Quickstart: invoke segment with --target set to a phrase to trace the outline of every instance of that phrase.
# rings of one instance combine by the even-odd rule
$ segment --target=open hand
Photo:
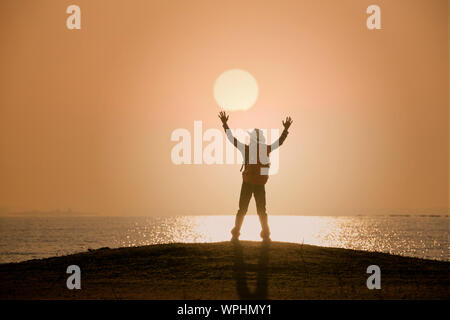
[[[223,124],[226,124],[228,120],[229,116],[227,115],[225,111],[221,111],[218,116],[219,116],[219,117]]]
[[[283,125],[285,130],[288,130],[293,121],[291,118],[292,117],[286,117],[286,119],[287,120],[283,121],[282,122]]]

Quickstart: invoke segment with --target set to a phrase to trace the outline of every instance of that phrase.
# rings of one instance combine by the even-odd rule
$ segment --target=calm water
[[[161,243],[182,242],[212,242],[229,240],[230,236],[229,232],[234,222],[234,216],[185,216],[181,217],[152,218],[140,217],[56,217],[47,218],[23,217],[0,218],[0,262],[15,262],[85,251],[89,248],[136,246]],[[337,217],[299,216],[270,216],[269,221],[272,231],[272,240],[277,241],[295,242],[315,245],[377,251],[416,257],[449,261],[449,228],[450,218],[446,216],[359,216]],[[256,215],[248,215],[244,223],[241,240],[259,240],[260,225]]]

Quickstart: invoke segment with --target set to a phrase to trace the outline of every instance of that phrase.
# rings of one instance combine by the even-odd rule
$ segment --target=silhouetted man
[[[270,145],[265,144],[265,138],[261,129],[255,129],[250,133],[250,141],[249,145],[243,144],[234,137],[227,123],[229,117],[223,110],[219,115],[228,139],[242,154],[244,161],[243,182],[241,188],[239,203],[239,209],[236,216],[235,225],[231,232],[232,234],[232,241],[238,241],[241,227],[251,199],[254,194],[257,209],[257,213],[261,224],[262,230],[260,235],[263,241],[270,241],[270,232],[266,210],[265,184],[268,182],[268,172],[270,165],[269,158],[270,152],[282,145],[288,134],[288,130],[293,121],[289,116],[282,122],[284,129],[279,139]]]

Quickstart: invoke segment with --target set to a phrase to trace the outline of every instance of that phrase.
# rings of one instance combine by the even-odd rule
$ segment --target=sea
[[[38,217],[21,216],[0,218],[0,263],[19,262],[27,260],[59,256],[107,247],[112,248],[138,246],[168,243],[198,243],[226,241],[230,239],[230,231],[234,223],[234,215],[222,216],[182,216],[160,217],[120,217],[76,216]],[[450,219],[449,215],[419,215],[349,216],[286,216],[274,215],[269,217],[272,241],[280,241],[322,246],[381,252],[405,256],[445,261],[449,261],[449,241]],[[260,225],[257,215],[247,215],[241,233],[241,239],[259,241]]]

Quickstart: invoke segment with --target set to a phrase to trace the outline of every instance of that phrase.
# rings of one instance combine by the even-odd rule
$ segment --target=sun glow
[[[256,80],[249,72],[239,69],[232,69],[224,72],[216,79],[214,86],[214,97],[219,106],[226,110],[234,111],[241,110],[247,110],[255,104],[258,96],[258,86]]]

